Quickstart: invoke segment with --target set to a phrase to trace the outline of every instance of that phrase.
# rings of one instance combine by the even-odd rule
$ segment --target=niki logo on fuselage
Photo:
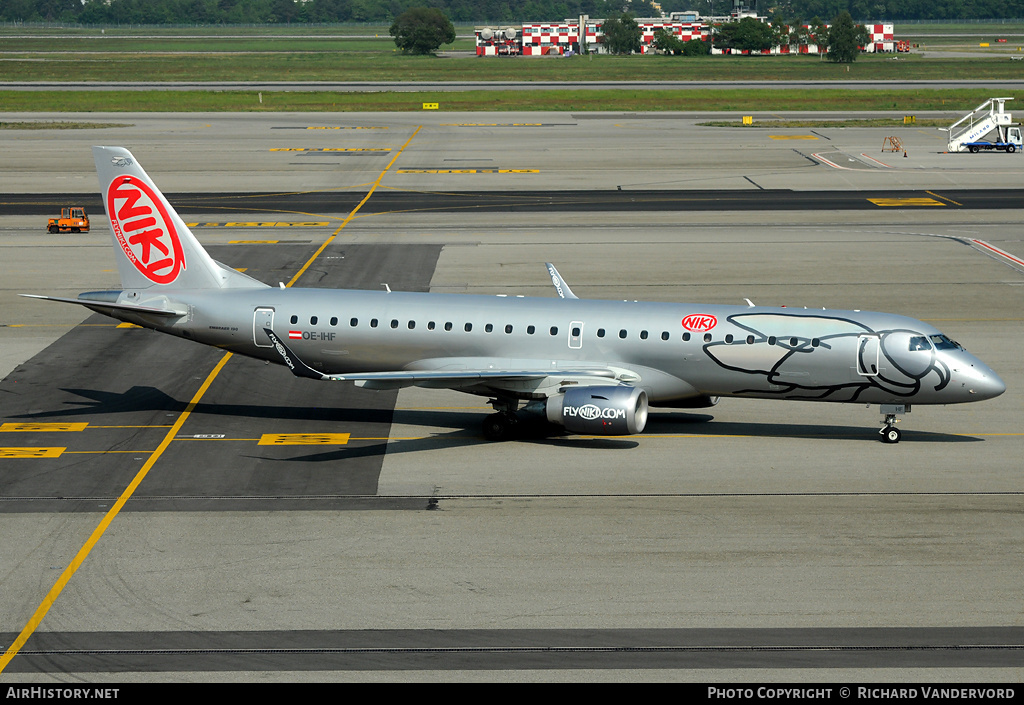
[[[181,242],[171,219],[161,200],[147,184],[132,176],[117,177],[108,188],[106,207],[116,239],[130,261],[149,280],[157,284],[169,284],[175,281],[181,271],[185,269],[185,260]]]
[[[681,323],[684,328],[690,331],[703,333],[712,330],[717,324],[717,318],[709,314],[691,314],[682,319]]]

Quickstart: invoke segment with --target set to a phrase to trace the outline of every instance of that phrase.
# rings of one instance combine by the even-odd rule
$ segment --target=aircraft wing
[[[620,376],[618,372],[605,366],[582,364],[561,369],[542,366],[539,360],[535,366],[501,368],[489,363],[488,359],[478,359],[453,369],[409,369],[389,371],[333,374],[321,373],[311,368],[295,355],[271,329],[263,329],[285,364],[296,376],[325,381],[354,381],[358,386],[375,389],[386,389],[407,386],[425,386],[441,388],[458,388],[481,384],[502,387],[512,384],[538,382],[555,378],[572,378],[575,383],[589,379],[595,382],[613,380]],[[447,360],[438,362],[455,362]]]

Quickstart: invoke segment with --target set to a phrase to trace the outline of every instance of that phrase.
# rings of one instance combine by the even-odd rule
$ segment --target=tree
[[[760,51],[769,49],[778,42],[777,33],[771,26],[753,17],[746,17],[736,22],[728,22],[721,26],[716,37],[716,44],[722,47],[743,51]]]
[[[710,43],[700,39],[691,39],[683,44],[682,54],[685,56],[706,56],[710,54],[711,48]]]
[[[673,55],[683,53],[684,43],[682,40],[663,28],[656,29],[653,36],[652,45],[660,52]]]
[[[827,34],[828,60],[835,63],[851,63],[856,60],[860,50],[860,46],[866,45],[870,39],[866,29],[861,25],[855,26],[849,12],[843,11],[837,16]]]
[[[606,19],[602,26],[602,32],[604,36],[603,43],[610,53],[617,54],[626,54],[639,53],[641,49],[641,31],[633,16],[628,13],[623,13],[620,18]]]
[[[433,54],[441,45],[453,43],[456,37],[453,25],[446,15],[436,8],[414,7],[399,15],[389,29],[389,34],[393,36],[396,46],[406,54]]]

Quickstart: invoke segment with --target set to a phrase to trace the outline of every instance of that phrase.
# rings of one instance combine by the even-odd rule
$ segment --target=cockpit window
[[[910,338],[909,345],[909,351],[926,351],[931,350],[931,345],[926,336],[914,336]]]
[[[937,350],[963,349],[961,345],[944,335],[943,334],[929,336],[931,341]]]

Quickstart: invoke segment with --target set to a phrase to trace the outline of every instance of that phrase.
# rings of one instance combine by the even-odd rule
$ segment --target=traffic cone
[[[906,158],[908,157],[906,150],[904,150],[904,152],[903,157]]]

